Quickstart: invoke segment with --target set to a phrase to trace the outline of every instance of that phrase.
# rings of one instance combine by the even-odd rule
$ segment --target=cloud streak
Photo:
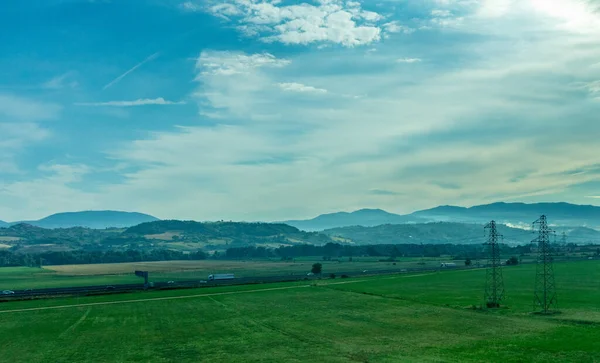
[[[151,55],[133,67],[111,81],[102,88],[102,90],[105,90],[117,83],[140,67],[144,64],[153,60],[157,58],[160,54],[160,52],[158,52]]]
[[[422,59],[418,58],[401,58],[396,60],[397,63],[418,63],[422,61]]]
[[[308,93],[319,94],[325,94],[328,92],[326,89],[318,88],[312,86],[308,86],[300,83],[292,82],[290,83],[278,83],[278,85],[282,90],[290,92]]]
[[[81,103],[73,103],[77,106],[100,107],[130,107],[150,105],[180,105],[186,103],[182,101],[175,102],[166,100],[160,97],[153,99],[139,99],[131,101],[113,101],[103,102]]]

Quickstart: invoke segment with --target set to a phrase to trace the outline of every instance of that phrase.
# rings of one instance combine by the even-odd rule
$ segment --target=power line
[[[497,231],[496,221],[492,220],[483,228],[488,231],[488,241],[483,245],[487,246],[488,262],[486,270],[486,285],[484,299],[487,308],[498,308],[505,295],[504,284],[500,256],[500,250],[499,239],[503,237]]]
[[[541,308],[541,312],[545,314],[549,313],[552,308],[556,308],[557,302],[554,273],[551,254],[549,234],[554,232],[548,227],[546,215],[542,215],[539,219],[534,222],[534,226],[539,224],[538,237],[531,242],[536,243],[538,247],[538,252],[535,283],[534,302],[534,309]]]

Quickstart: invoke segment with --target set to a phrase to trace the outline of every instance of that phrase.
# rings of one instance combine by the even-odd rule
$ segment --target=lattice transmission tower
[[[497,230],[496,222],[492,220],[485,227],[488,239],[484,245],[487,247],[487,254],[488,260],[486,272],[485,304],[487,308],[496,308],[500,307],[500,303],[504,300],[505,294],[503,277],[501,265],[500,250],[500,246],[499,241],[502,237]]]
[[[548,227],[546,215],[543,215],[532,224],[539,226],[538,233],[538,237],[531,242],[537,243],[538,255],[535,282],[534,305],[534,309],[541,309],[542,313],[546,314],[550,312],[552,308],[557,308],[557,298],[555,280],[551,253],[550,238],[550,234],[554,232]]]

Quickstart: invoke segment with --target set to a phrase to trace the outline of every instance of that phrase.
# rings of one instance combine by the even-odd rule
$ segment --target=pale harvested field
[[[148,239],[167,240],[169,241],[173,239],[174,236],[179,236],[180,234],[181,233],[173,232],[164,232],[166,233],[159,234],[145,235],[144,237]]]
[[[0,241],[5,242],[9,242],[18,241],[22,238],[16,237],[4,236],[0,236]]]
[[[274,262],[266,261],[225,261],[204,260],[200,261],[168,261],[144,262],[97,264],[67,265],[44,266],[45,269],[55,271],[62,274],[75,275],[94,275],[117,274],[130,273],[135,270],[142,270],[152,272],[164,272],[188,270],[190,271],[199,270],[241,270],[256,269],[258,270],[267,269],[276,271],[289,269],[291,267],[309,266],[309,263]]]
[[[162,276],[173,278],[182,278],[186,276],[193,277],[197,271],[200,275],[214,273],[234,273],[238,276],[243,277],[288,274],[306,273],[310,272],[313,262],[320,262],[323,266],[323,273],[337,273],[341,271],[354,271],[388,269],[399,269],[416,266],[413,261],[399,262],[395,265],[373,261],[349,262],[340,263],[332,261],[321,261],[316,260],[302,260],[294,262],[274,260],[275,261],[263,260],[236,261],[226,260],[174,261],[144,262],[97,264],[71,265],[43,266],[47,270],[55,271],[59,275],[79,276],[125,274],[129,274],[136,270],[140,270],[158,273]]]

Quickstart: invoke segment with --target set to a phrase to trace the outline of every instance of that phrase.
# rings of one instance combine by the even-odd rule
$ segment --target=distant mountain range
[[[398,224],[421,223],[429,221],[429,219],[411,215],[401,215],[390,213],[380,209],[362,209],[351,213],[345,212],[340,212],[328,214],[324,214],[312,219],[306,220],[292,220],[280,222],[296,227],[301,230],[310,231],[320,231],[333,228],[352,226],[363,226],[367,227],[388,224]]]
[[[498,223],[520,228],[530,228],[533,221],[539,218],[541,214],[547,215],[549,224],[556,229],[562,227],[571,229],[575,226],[596,229],[600,229],[600,207],[588,205],[577,205],[566,203],[537,203],[533,204],[517,203],[495,203],[484,205],[474,206],[469,208],[454,206],[441,206],[404,215],[390,213],[380,209],[363,209],[352,212],[343,212],[324,214],[312,219],[304,220],[293,220],[278,222],[292,226],[304,231],[320,231],[337,228],[356,226],[371,227],[392,224],[419,224],[431,222],[448,222],[474,224],[483,224],[493,219]],[[120,228],[126,228],[147,222],[159,221],[159,219],[148,214],[113,211],[84,211],[76,212],[58,213],[39,220],[14,222],[10,223],[0,221],[0,228],[22,223],[45,228],[59,228],[82,227],[101,229],[113,227]]]
[[[577,205],[566,203],[536,203],[532,204],[518,203],[499,203],[475,206],[469,208],[453,206],[440,206],[435,208],[419,211],[406,215],[393,214],[379,209],[363,209],[351,213],[343,212],[321,215],[315,218],[307,220],[294,220],[282,222],[306,231],[319,231],[327,229],[354,226],[370,227],[387,224],[405,224],[431,222],[450,222],[482,224],[492,220],[515,227],[527,228],[544,213],[547,217],[550,225],[566,227],[573,226],[582,226],[596,229],[600,227],[600,207],[588,205]]]
[[[521,226],[529,226],[543,214],[547,216],[549,225],[560,226],[581,226],[595,228],[600,228],[600,207],[588,205],[578,205],[566,203],[535,203],[531,204],[519,203],[498,203],[475,206],[468,208],[452,206],[442,206],[431,209],[414,212],[410,215],[435,221],[445,221],[475,223],[484,223],[493,219],[500,223]]]
[[[52,229],[53,228],[61,228],[82,227],[98,229],[103,229],[112,227],[119,228],[126,228],[147,222],[158,221],[159,219],[150,215],[132,212],[110,211],[82,211],[80,212],[67,212],[54,214],[39,220],[25,221],[21,221],[9,223],[0,221],[0,227],[6,227],[23,223],[39,227]]]

